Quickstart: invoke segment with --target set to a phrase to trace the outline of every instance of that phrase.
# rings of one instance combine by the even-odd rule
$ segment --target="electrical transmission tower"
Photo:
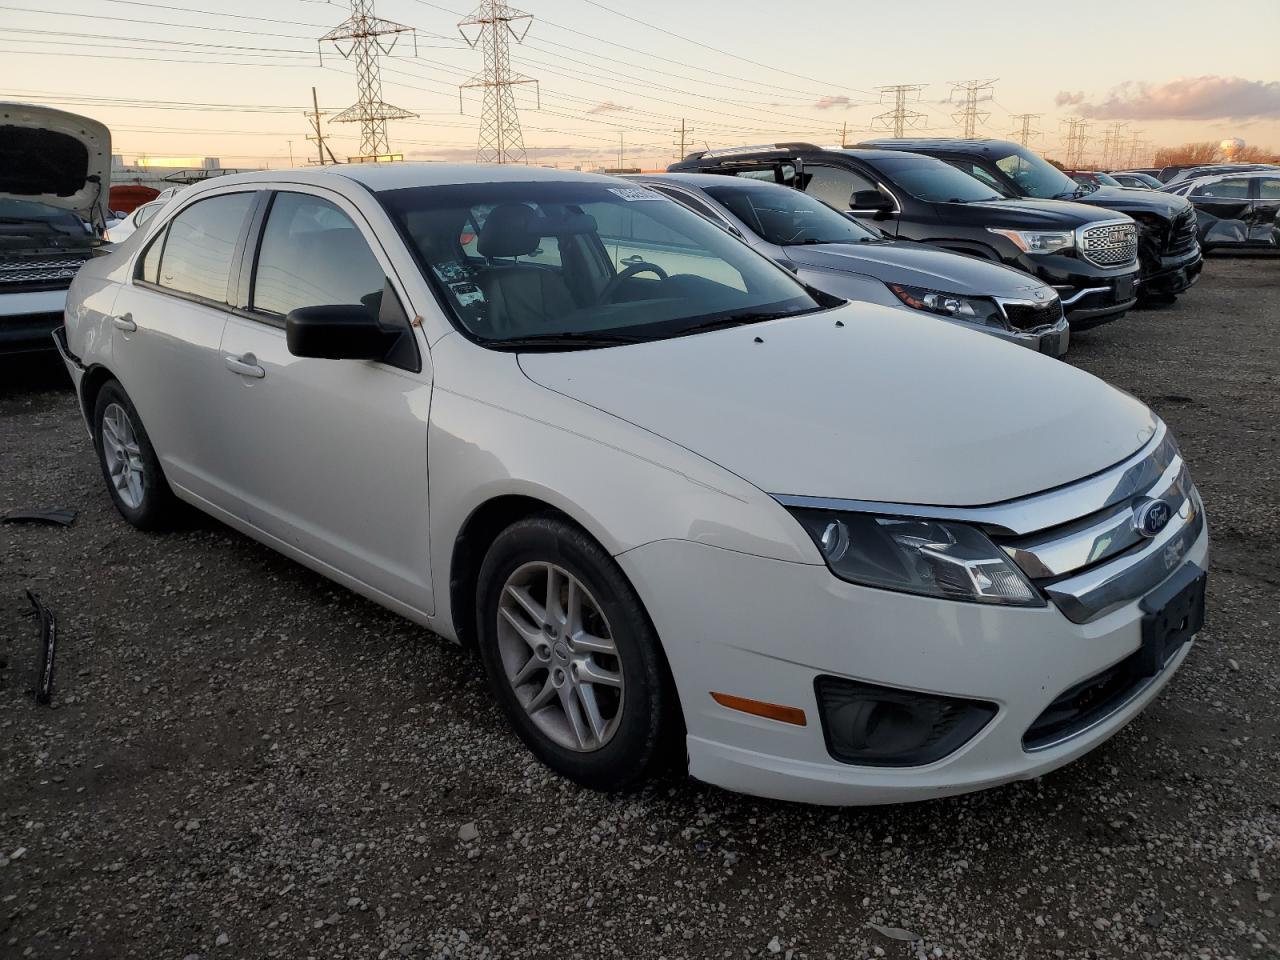
[[[1128,167],[1132,168],[1137,166],[1140,159],[1144,160],[1149,156],[1149,152],[1151,145],[1151,141],[1143,139],[1139,136],[1146,131],[1140,130],[1136,130],[1129,142],[1128,158],[1127,163]]]
[[[1105,170],[1119,165],[1119,159],[1122,154],[1125,139],[1124,130],[1127,125],[1127,121],[1115,121],[1104,135],[1102,148],[1101,165]]]
[[[460,113],[462,90],[472,88],[484,88],[476,162],[509,163],[527,163],[526,154],[513,89],[516,85],[533,83],[538,93],[538,106],[540,110],[540,91],[536,80],[511,72],[508,42],[513,38],[519,44],[528,33],[533,17],[514,8],[502,0],[483,0],[470,16],[458,24],[460,33],[472,49],[481,47],[484,58],[484,72],[459,87]],[[478,28],[473,39],[467,32],[466,27]],[[515,25],[524,20],[520,31]]]
[[[978,104],[993,99],[992,88],[997,79],[952,81],[951,101],[959,104],[960,108],[951,118],[961,126],[963,138],[974,138],[977,124],[984,121],[990,116],[989,112],[979,111]],[[957,94],[962,94],[961,98],[957,100]]]
[[[358,94],[357,102],[333,117],[333,122],[359,122],[361,126],[360,161],[389,157],[387,120],[413,118],[418,114],[385,103],[382,98],[378,56],[391,53],[400,33],[413,33],[416,55],[416,35],[414,28],[376,17],[373,11],[373,0],[350,0],[351,14],[346,20],[320,38],[320,43],[331,42],[343,57],[356,62]],[[380,37],[393,37],[385,46]]]
[[[1067,130],[1065,141],[1066,158],[1065,163],[1068,169],[1080,169],[1083,165],[1084,148],[1090,138],[1085,135],[1090,121],[1077,117],[1066,119]]]
[[[1034,127],[1035,122],[1043,115],[1039,114],[1023,113],[1025,114],[1012,115],[1011,119],[1020,125],[1010,133],[1023,147],[1029,146],[1033,138],[1041,136],[1041,132]]]
[[[925,118],[925,114],[907,109],[906,105],[909,100],[918,100],[923,84],[900,84],[875,88],[881,93],[881,102],[885,102],[886,98],[892,94],[894,101],[894,108],[872,118],[872,125],[892,130],[893,137],[903,137],[905,129],[919,126],[921,121]]]

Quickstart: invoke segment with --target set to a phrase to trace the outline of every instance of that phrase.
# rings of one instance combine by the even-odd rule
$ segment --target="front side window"
[[[916,198],[930,203],[968,203],[1003,199],[1001,194],[969,175],[948,164],[930,157],[905,156],[876,159],[876,165],[891,181]]]
[[[163,287],[219,303],[227,302],[228,282],[235,250],[255,195],[245,192],[218,196],[196,202],[177,215],[169,225],[160,256],[157,283]],[[146,280],[147,262],[158,245],[153,243],[144,260],[143,272]]]
[[[1030,150],[1021,148],[995,159],[995,165],[1029,197],[1044,199],[1058,199],[1074,195],[1079,191],[1079,185],[1060,170]]]
[[[881,237],[810,195],[786,188],[754,187],[728,185],[707,187],[705,191],[766,241],[780,245],[832,243],[860,243],[881,241]]]
[[[805,193],[818,199],[838,210],[850,209],[853,192],[877,189],[875,184],[846,168],[815,164],[806,164],[804,168]]]
[[[1229,178],[1195,187],[1190,196],[1221,199],[1248,199],[1248,193],[1249,181],[1244,178]]]
[[[987,169],[979,164],[963,160],[947,161],[957,169],[977,179],[994,190],[1007,197],[1013,196],[1013,192]]]
[[[258,254],[252,296],[253,310],[283,317],[296,308],[326,305],[363,305],[376,319],[386,276],[368,245],[350,218],[331,202],[310,195],[283,192],[276,195],[269,211]]]
[[[458,325],[473,338],[496,346],[573,341],[632,341],[682,335],[707,324],[745,322],[820,309],[824,306],[786,273],[692,211],[650,189],[623,181],[535,181],[463,184],[384,191],[378,194]]]

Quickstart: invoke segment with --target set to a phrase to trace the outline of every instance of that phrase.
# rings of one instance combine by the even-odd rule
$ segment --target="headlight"
[[[862,585],[953,600],[1025,606],[1043,606],[1043,599],[1013,563],[990,539],[976,528],[957,522],[829,511],[809,508],[789,508],[813,539],[833,573],[842,579]]]
[[[1003,236],[1010,240],[1023,252],[1034,254],[1046,254],[1074,248],[1074,233],[1070,231],[1060,232],[1028,231],[994,228],[987,228],[989,232]]]
[[[897,298],[910,307],[944,316],[976,323],[985,323],[1003,327],[1000,311],[994,302],[983,298],[971,297],[889,282],[887,285]]]

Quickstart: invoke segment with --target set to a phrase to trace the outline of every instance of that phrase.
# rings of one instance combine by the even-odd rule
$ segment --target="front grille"
[[[0,262],[0,286],[9,289],[14,286],[68,286],[79,269],[91,256],[87,252],[81,256],[40,259],[29,259]]]
[[[1115,222],[1086,228],[1081,232],[1080,249],[1084,258],[1098,266],[1107,267],[1128,266],[1136,261],[1138,242],[1136,226],[1131,222]]]
[[[1005,303],[1003,307],[1007,319],[1013,328],[1024,331],[1055,324],[1063,317],[1061,301],[1055,298],[1050,304],[1042,305]]]
[[[1197,223],[1194,208],[1190,208],[1176,217],[1166,239],[1164,252],[1168,255],[1178,254],[1187,252],[1194,248],[1197,242]]]

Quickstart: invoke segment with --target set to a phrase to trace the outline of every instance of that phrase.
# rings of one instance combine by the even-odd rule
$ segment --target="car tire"
[[[111,380],[99,390],[94,406],[92,434],[101,469],[111,498],[119,513],[132,525],[142,530],[160,530],[170,525],[178,511],[178,503],[167,483],[156,454],[136,409],[118,381]]]
[[[621,791],[640,784],[683,744],[674,686],[656,633],[636,593],[610,555],[581,530],[558,515],[548,514],[523,519],[500,533],[487,552],[478,577],[477,601],[478,647],[492,689],[511,725],[530,750],[554,771],[583,786],[604,791]]]

